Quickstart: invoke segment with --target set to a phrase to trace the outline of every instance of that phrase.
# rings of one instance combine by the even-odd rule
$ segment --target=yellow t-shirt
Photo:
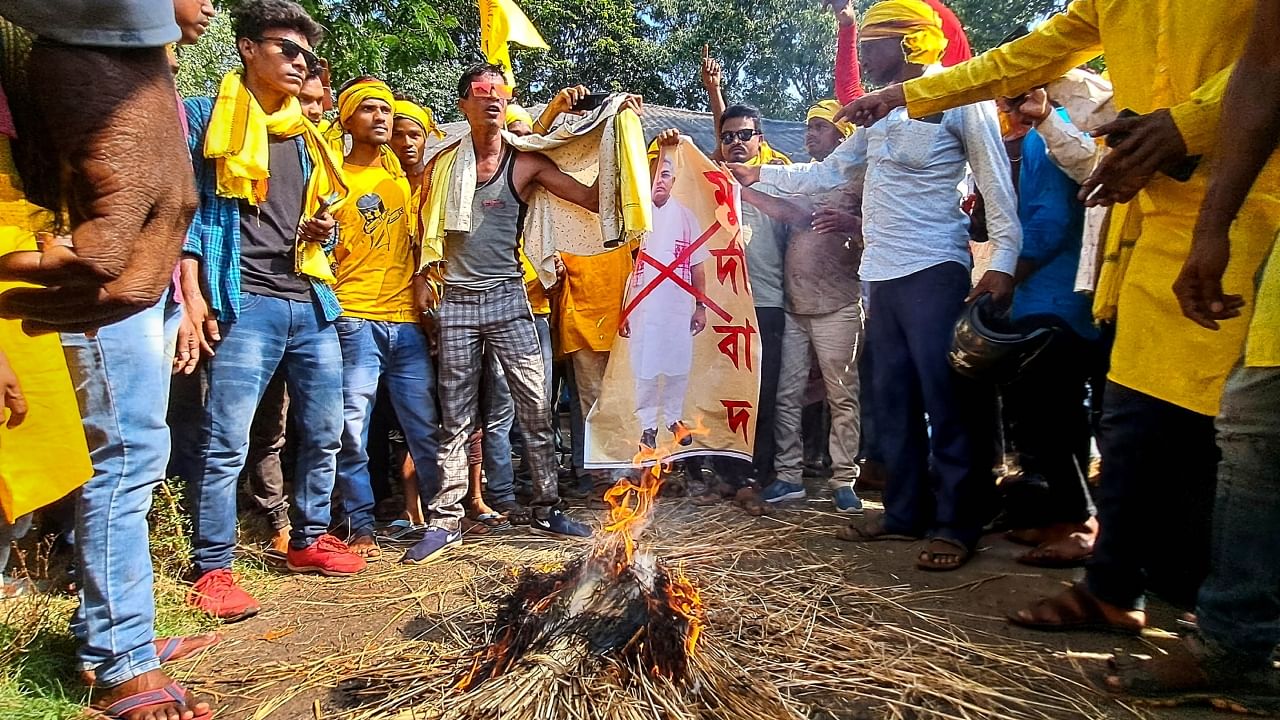
[[[410,195],[408,180],[393,175],[380,164],[368,167],[344,164],[344,174],[350,190],[348,199],[334,214],[339,226],[339,241],[333,252],[337,264],[335,290],[345,316],[395,322],[412,322],[416,320],[411,282],[416,266],[409,230],[409,218],[406,208]]]

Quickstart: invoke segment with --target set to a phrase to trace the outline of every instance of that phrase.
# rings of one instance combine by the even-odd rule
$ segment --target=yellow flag
[[[513,0],[478,0],[481,26],[481,49],[489,62],[501,65],[511,76],[512,68],[508,44],[515,43],[525,47],[549,49],[549,47],[528,18]]]

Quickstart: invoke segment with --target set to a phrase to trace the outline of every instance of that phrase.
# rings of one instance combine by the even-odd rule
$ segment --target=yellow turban
[[[931,65],[939,62],[947,46],[947,39],[943,33],[941,19],[935,10],[923,0],[883,0],[874,5],[864,14],[859,32],[860,40],[870,40],[893,37],[901,37],[909,62],[922,65]]]
[[[403,118],[410,120],[418,124],[426,134],[433,135],[439,138],[445,138],[445,133],[435,124],[432,112],[429,108],[424,108],[411,101],[405,100],[396,100],[394,104],[394,115],[396,119]]]
[[[842,136],[847,138],[854,130],[854,126],[846,120],[836,122],[834,118],[842,108],[841,104],[837,101],[832,99],[826,99],[817,103],[810,108],[806,116],[806,123],[813,118],[820,118],[832,123],[838,129]]]
[[[353,84],[341,92],[338,98],[338,116],[340,125],[345,126],[347,122],[364,101],[371,99],[381,100],[387,104],[389,108],[394,108],[396,102],[393,94],[389,87],[383,82],[378,80],[366,80]]]
[[[339,119],[335,127],[340,134],[350,118],[366,100],[373,99],[382,101],[394,110],[396,102],[393,94],[388,86],[382,81],[370,79],[352,84],[340,93],[338,99],[338,111]],[[398,177],[404,174],[397,157],[387,144],[381,144],[379,148],[380,158],[385,169],[393,175]]]
[[[532,131],[534,121],[530,113],[520,105],[514,102],[509,102],[507,106],[505,124],[507,127],[516,122],[526,122]]]

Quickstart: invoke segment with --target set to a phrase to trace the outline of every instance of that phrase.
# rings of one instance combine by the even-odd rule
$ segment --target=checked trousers
[[[534,486],[533,513],[542,518],[559,502],[550,407],[541,344],[522,280],[512,279],[485,290],[471,290],[454,286],[446,286],[439,311],[440,343],[439,366],[439,394],[442,405],[442,442],[439,455],[442,506],[462,500],[467,488],[467,437],[484,422],[479,416],[479,388],[484,379],[484,358],[486,347],[503,369],[525,440],[525,458],[530,467]]]

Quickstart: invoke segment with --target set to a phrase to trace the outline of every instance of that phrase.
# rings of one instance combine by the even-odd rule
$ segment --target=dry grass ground
[[[1035,571],[1012,563],[1016,549],[992,537],[974,562],[955,573],[925,574],[912,569],[915,544],[847,545],[832,538],[832,530],[848,518],[831,512],[824,492],[815,486],[814,499],[768,517],[749,517],[732,506],[698,507],[683,499],[662,499],[641,546],[684,570],[699,587],[707,611],[704,658],[777,690],[795,716],[818,718],[1055,718],[1202,717],[1197,711],[1149,711],[1120,703],[1093,688],[1106,656],[1116,646],[1135,652],[1158,653],[1173,637],[1157,630],[1135,640],[1098,636],[1045,636],[1009,629],[1001,615],[1073,578],[1072,571]],[[239,567],[264,605],[261,615],[224,629],[225,641],[198,658],[171,668],[186,685],[212,699],[222,720],[425,718],[446,717],[458,701],[449,684],[462,654],[485,642],[497,601],[513,587],[519,567],[555,564],[587,546],[539,538],[519,529],[467,542],[427,566],[401,566],[394,547],[366,573],[348,580],[273,574],[247,549]],[[82,692],[69,673],[71,642],[64,629],[71,601],[41,597],[8,606],[3,632],[21,641],[0,658],[0,718],[52,720],[71,717]],[[179,609],[181,588],[164,578],[159,589],[163,630],[187,633],[209,624]],[[648,702],[611,716],[664,718],[735,717],[680,705],[658,712],[658,702],[674,693],[659,688]],[[598,704],[637,702],[637,696],[579,679]],[[1174,628],[1174,612],[1156,611],[1156,626]],[[185,557],[178,546],[164,548],[173,557]],[[549,717],[514,712],[501,717]]]

